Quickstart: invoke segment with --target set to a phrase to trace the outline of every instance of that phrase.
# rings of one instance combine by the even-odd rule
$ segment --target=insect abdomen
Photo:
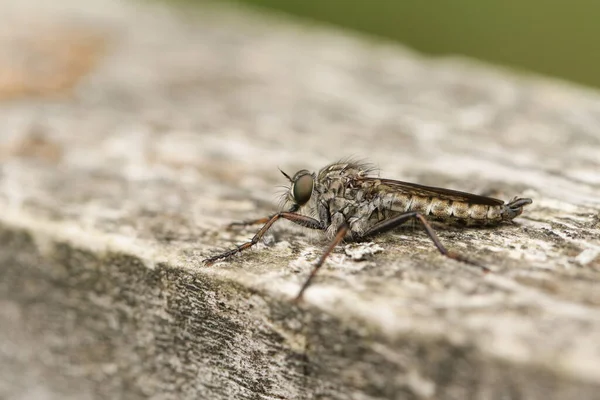
[[[468,225],[491,225],[496,224],[502,221],[502,216],[501,214],[503,206],[484,205],[480,204],[471,204],[463,202],[458,202],[456,201],[451,203],[452,217],[454,217],[457,222],[462,222]]]
[[[465,202],[447,200],[433,197],[411,196],[395,194],[387,202],[391,211],[396,212],[416,211],[432,219],[452,223],[458,222],[469,225],[489,225],[499,223],[502,219],[502,211],[504,206],[500,205],[496,206],[490,205],[473,204]],[[387,203],[384,199],[383,204]]]

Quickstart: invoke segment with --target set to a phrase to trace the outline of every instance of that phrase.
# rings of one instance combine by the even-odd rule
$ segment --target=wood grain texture
[[[49,98],[6,99],[0,105],[0,398],[309,399],[506,399],[598,398],[600,374],[600,94],[534,76],[522,76],[459,59],[428,59],[398,46],[242,9],[206,7],[181,12],[161,5],[99,0],[81,3],[63,0],[50,6],[35,0],[22,3],[0,2],[0,12],[12,22],[30,18],[104,42],[102,55],[87,66],[68,96]],[[277,167],[291,174],[303,168],[313,171],[346,156],[369,159],[380,168],[382,177],[493,195],[508,200],[517,195],[534,199],[514,224],[492,229],[439,229],[443,244],[492,268],[489,274],[440,256],[421,230],[403,230],[360,244],[347,244],[334,251],[299,307],[290,302],[327,242],[286,222],[279,222],[256,249],[207,268],[200,260],[251,238],[254,229],[224,229],[229,222],[266,216],[277,210],[277,186],[286,184]],[[26,28],[35,36],[35,24],[15,24],[1,32],[6,43]]]

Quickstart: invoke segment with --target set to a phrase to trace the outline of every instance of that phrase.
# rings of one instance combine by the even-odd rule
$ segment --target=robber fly
[[[281,171],[291,184],[284,198],[289,207],[288,211],[282,211],[265,218],[234,223],[230,226],[264,224],[251,240],[232,249],[204,260],[209,265],[218,260],[229,257],[255,245],[276,221],[283,218],[307,228],[324,231],[330,242],[299,291],[296,300],[300,300],[318,271],[334,248],[344,240],[362,240],[391,230],[409,221],[416,221],[421,224],[437,249],[444,256],[480,267],[487,272],[487,268],[445,248],[437,236],[428,220],[440,221],[446,224],[469,226],[493,226],[513,219],[522,213],[523,207],[532,203],[530,198],[515,198],[507,203],[497,199],[458,191],[381,178],[374,176],[375,169],[368,164],[351,161],[342,161],[328,165],[316,174],[302,169],[292,177]]]

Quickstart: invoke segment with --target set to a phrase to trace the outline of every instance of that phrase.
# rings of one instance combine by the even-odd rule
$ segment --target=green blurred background
[[[520,1],[472,0],[361,0],[218,0],[249,4],[309,18],[392,39],[425,53],[436,55],[459,54],[493,63],[562,78],[600,88],[600,0],[524,0]]]

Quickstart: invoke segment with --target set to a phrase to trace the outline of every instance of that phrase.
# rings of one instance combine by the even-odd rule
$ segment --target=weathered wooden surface
[[[3,24],[0,39],[0,316],[0,399],[189,398],[519,399],[600,398],[600,94],[531,77],[519,77],[462,61],[426,59],[398,47],[241,11],[207,8],[181,13],[156,5],[108,1],[42,3],[34,0],[0,3]],[[496,191],[507,199],[517,194],[535,199],[516,224],[490,230],[441,230],[440,237],[447,246],[482,261],[495,271],[485,276],[470,267],[441,258],[421,231],[404,231],[376,238],[364,260],[352,261],[355,244],[336,250],[299,308],[290,302],[325,243],[318,237],[281,222],[257,249],[213,267],[202,266],[201,259],[252,236],[254,230],[224,231],[227,222],[266,215],[277,208],[276,185],[286,184],[276,167],[292,173],[299,168],[317,169],[348,154],[371,159],[381,167],[383,176],[477,192]]]

